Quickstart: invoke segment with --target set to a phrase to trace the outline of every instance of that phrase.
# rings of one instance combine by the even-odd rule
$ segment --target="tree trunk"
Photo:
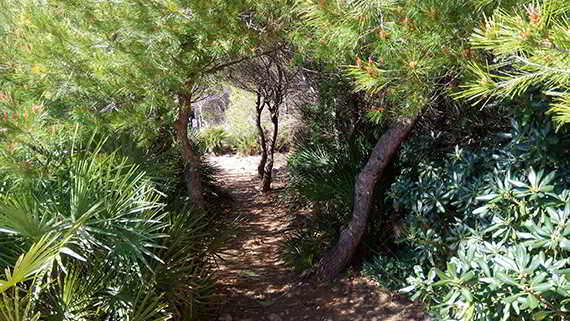
[[[260,94],[257,94],[256,107],[256,125],[258,133],[260,140],[261,153],[261,157],[260,161],[258,165],[258,175],[262,180],[264,176],[264,169],[266,165],[267,159],[267,144],[265,134],[261,122],[261,118],[262,112],[265,106],[265,102],[262,102],[262,98]]]
[[[337,244],[320,260],[317,272],[319,276],[331,279],[337,276],[349,263],[364,233],[373,199],[373,190],[378,180],[403,141],[404,141],[416,122],[418,117],[416,116],[403,119],[387,130],[378,141],[373,150],[366,164],[357,177],[354,188],[352,218],[348,226],[342,230]]]
[[[200,161],[200,156],[195,154],[192,147],[192,143],[188,136],[188,126],[191,106],[190,105],[191,98],[187,95],[180,95],[180,106],[178,118],[174,124],[178,138],[180,141],[182,148],[182,154],[184,162],[184,177],[188,194],[194,207],[203,210],[205,209],[205,201],[202,192],[202,185],[199,171]]]
[[[266,192],[270,191],[270,187],[272,179],[272,173],[274,161],[274,154],[278,133],[278,109],[277,112],[272,112],[271,118],[273,125],[273,133],[271,143],[269,148],[267,161],[265,165],[263,178],[262,181],[262,192]]]

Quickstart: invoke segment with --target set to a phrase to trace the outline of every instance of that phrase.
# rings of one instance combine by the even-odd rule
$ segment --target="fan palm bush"
[[[360,120],[358,126],[354,126],[349,134],[347,115],[350,111],[350,103],[343,100],[346,92],[341,79],[322,81],[319,85],[323,87],[322,97],[318,103],[314,104],[309,103],[299,106],[300,117],[303,121],[304,127],[294,134],[292,138],[293,151],[289,154],[288,163],[289,178],[288,187],[288,196],[292,213],[305,208],[312,211],[310,224],[296,228],[289,238],[286,248],[287,258],[301,270],[311,268],[337,239],[342,226],[350,219],[352,205],[354,180],[370,153],[376,132],[368,129],[365,119]],[[346,104],[346,111],[338,107],[339,103]]]
[[[17,320],[17,314],[28,320],[38,317],[51,320],[191,320],[199,314],[211,311],[213,280],[211,272],[213,253],[221,246],[215,234],[211,234],[210,220],[198,212],[178,206],[174,202],[166,207],[164,200],[172,200],[156,188],[165,186],[155,184],[148,174],[117,151],[109,150],[105,140],[99,141],[94,134],[83,143],[79,134],[72,142],[53,145],[46,155],[36,154],[25,148],[12,155],[12,161],[20,160],[24,167],[34,165],[27,173],[9,171],[11,163],[4,158],[2,177],[10,180],[0,196],[0,267],[6,274],[0,278],[0,289],[3,299],[0,303],[0,315],[4,314],[7,320]],[[60,156],[48,163],[44,160],[52,154]]]

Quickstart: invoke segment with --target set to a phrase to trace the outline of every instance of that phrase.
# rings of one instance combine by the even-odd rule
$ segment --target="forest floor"
[[[422,321],[426,319],[421,307],[380,289],[374,282],[354,273],[349,273],[332,282],[301,279],[282,258],[283,243],[291,226],[293,215],[288,214],[287,207],[280,197],[286,186],[286,155],[276,155],[274,182],[272,192],[264,195],[259,192],[259,181],[256,175],[256,168],[259,157],[247,157],[227,156],[211,157],[212,161],[222,169],[220,181],[228,192],[233,196],[234,201],[228,213],[229,217],[238,221],[227,246],[228,250],[222,257],[219,268],[218,283],[221,292],[220,301],[219,321],[393,321]]]

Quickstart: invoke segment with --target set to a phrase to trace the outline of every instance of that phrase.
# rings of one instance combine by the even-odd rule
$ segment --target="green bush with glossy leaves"
[[[403,291],[411,294],[413,299],[422,299],[438,320],[567,320],[570,316],[570,196],[570,177],[569,136],[564,132],[554,133],[550,120],[543,120],[542,115],[536,114],[534,118],[523,118],[521,122],[513,121],[512,132],[498,135],[494,145],[473,150],[458,147],[446,157],[423,157],[413,142],[404,147],[399,161],[403,163],[415,162],[416,166],[405,168],[391,188],[390,194],[395,210],[407,213],[405,236],[400,241],[414,251],[411,257],[417,264]],[[431,147],[424,140],[424,151]]]

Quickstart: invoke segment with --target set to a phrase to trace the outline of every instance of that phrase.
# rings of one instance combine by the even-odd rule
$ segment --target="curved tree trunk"
[[[386,131],[377,142],[366,164],[358,176],[355,183],[353,201],[352,218],[348,226],[342,230],[337,244],[320,260],[317,272],[319,276],[331,279],[337,276],[349,263],[356,249],[359,244],[366,227],[370,210],[372,204],[374,188],[378,180],[382,175],[383,171],[388,165],[401,144],[406,138],[417,120],[417,116],[415,117],[405,118]]]
[[[273,133],[271,142],[268,153],[267,161],[265,165],[263,178],[262,181],[262,192],[266,192],[270,191],[270,187],[272,179],[272,173],[274,161],[274,154],[278,133],[278,112],[272,112],[272,116],[271,118],[273,125]]]
[[[202,192],[202,185],[199,171],[200,161],[200,156],[195,154],[192,147],[192,144],[188,136],[188,126],[191,106],[190,105],[191,97],[188,95],[180,95],[180,106],[178,118],[174,124],[178,138],[180,141],[182,148],[182,154],[184,162],[184,177],[188,194],[189,195],[194,207],[203,210],[205,209],[205,201]]]
[[[262,98],[260,94],[257,94],[256,107],[256,125],[258,133],[260,139],[261,155],[260,161],[257,168],[259,177],[263,180],[264,174],[264,169],[266,165],[268,155],[267,150],[267,144],[265,134],[261,122],[261,118],[262,112],[265,106],[265,102],[262,102]]]

